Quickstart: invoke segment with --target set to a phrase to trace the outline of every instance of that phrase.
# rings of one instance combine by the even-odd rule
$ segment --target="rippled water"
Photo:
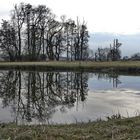
[[[119,113],[123,116],[128,117],[138,115],[140,111],[140,76],[124,75],[120,75],[116,73],[112,73],[108,74],[104,73],[73,72],[52,72],[22,71],[19,70],[15,71],[0,71],[0,122],[15,122],[19,124],[25,123],[23,124],[54,123],[65,123],[86,122],[90,120],[95,120],[100,118],[104,119],[108,116]]]

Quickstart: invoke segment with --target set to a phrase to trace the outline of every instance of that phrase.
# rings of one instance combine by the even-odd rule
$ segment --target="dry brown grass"
[[[0,139],[9,140],[73,140],[122,140],[132,140],[136,139],[136,140],[140,139],[140,117],[135,117],[133,118],[122,119],[120,118],[114,119],[110,119],[107,121],[101,121],[85,123],[66,125],[58,125],[48,126],[44,125],[32,126],[27,126],[21,125],[23,126],[18,126],[14,124],[4,124],[0,126]]]
[[[140,68],[140,61],[122,61],[106,62],[98,62],[84,61],[86,62],[80,61],[82,62],[78,61],[71,61],[73,62],[65,61],[47,61],[45,62],[0,62],[0,67],[17,66],[40,66],[51,67],[49,66],[54,67],[59,67],[66,68],[64,67],[71,68],[75,68],[73,67],[77,68],[81,67],[90,68],[111,68],[109,67],[116,68]]]

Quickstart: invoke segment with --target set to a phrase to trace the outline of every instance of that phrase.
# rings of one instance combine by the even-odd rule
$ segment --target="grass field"
[[[100,121],[85,123],[74,124],[66,125],[68,124],[62,125],[51,125],[47,126],[43,125],[33,126],[18,126],[14,124],[1,124],[0,127],[0,139],[3,140],[139,140],[140,138],[140,117],[128,118],[123,119],[121,118],[114,118],[114,117],[106,121]]]
[[[66,61],[48,61],[44,62],[0,62],[0,68],[7,68],[11,67],[9,68],[24,67],[35,67],[46,68],[50,67],[52,68],[73,69],[91,69],[92,70],[97,69],[106,69],[111,68],[123,70],[136,69],[140,70],[140,61],[122,61],[106,62],[98,62],[84,61],[86,62],[80,61],[82,62],[78,61],[74,61],[72,62]]]

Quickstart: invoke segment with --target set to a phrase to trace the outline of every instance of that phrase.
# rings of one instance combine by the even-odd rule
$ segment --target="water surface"
[[[140,102],[140,77],[131,75],[120,75],[116,73],[112,73],[108,74],[104,73],[73,72],[48,72],[28,71],[13,70],[9,71],[0,71],[0,122],[15,122],[19,124],[33,124],[44,123],[49,124],[64,123],[68,123],[85,122],[100,119],[98,118],[106,119],[106,117],[111,115],[120,113],[122,116],[129,117],[134,116],[139,114]]]

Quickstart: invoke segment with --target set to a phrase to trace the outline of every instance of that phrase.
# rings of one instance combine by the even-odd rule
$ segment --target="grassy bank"
[[[66,69],[77,70],[81,69],[86,70],[110,70],[115,69],[121,71],[127,71],[125,70],[132,71],[136,71],[140,72],[140,61],[124,61],[106,62],[98,62],[84,61],[86,62],[75,61],[71,62],[67,61],[49,61],[45,62],[0,62],[0,67],[1,69],[16,68],[21,68],[25,69],[29,68],[40,69],[46,69],[46,70],[51,68],[52,69]]]
[[[43,125],[33,126],[17,126],[14,124],[1,124],[0,127],[0,139],[9,140],[72,140],[70,139],[77,140],[136,140],[140,139],[140,117],[133,117],[135,118],[131,118],[121,119],[120,118],[114,119],[114,118],[107,121],[100,121],[85,123],[66,125],[57,125],[47,126]]]

